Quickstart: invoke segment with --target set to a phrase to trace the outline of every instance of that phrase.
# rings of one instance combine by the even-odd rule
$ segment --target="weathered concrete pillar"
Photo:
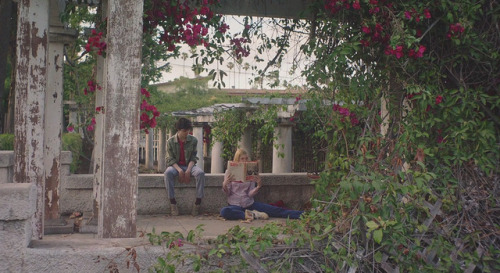
[[[292,157],[293,159],[292,150],[292,124],[288,122],[284,121],[279,124],[274,133],[277,138],[273,146],[273,152],[272,173],[292,173]]]
[[[100,187],[101,187],[99,208],[98,233],[98,238],[125,238],[136,237],[136,210],[138,187],[138,154],[139,130],[139,115],[141,68],[141,50],[143,5],[142,1],[130,0],[109,0],[107,12],[107,44],[105,68],[106,72],[104,83],[105,101],[105,111],[103,123],[103,139]]]
[[[219,141],[217,141],[213,143],[211,154],[211,172],[212,174],[219,173],[224,173],[224,160],[222,156],[223,152],[223,143]]]
[[[166,144],[167,134],[166,129],[165,127],[161,127],[159,128],[158,129],[158,161],[157,170],[162,173],[164,173],[166,169]]]
[[[106,111],[105,104],[106,96],[105,89],[103,88],[100,91],[98,90],[95,95],[95,103],[96,107],[104,107],[104,112],[96,113],[95,119],[96,123],[94,134],[93,166],[94,179],[93,180],[93,196],[92,210],[93,216],[89,226],[91,226],[97,234],[97,228],[99,217],[99,212],[102,195],[102,186],[104,177],[103,175],[104,157],[103,153],[104,149],[104,120]],[[99,55],[97,56],[96,73],[96,81],[97,85],[104,87],[107,76],[107,71],[105,68],[106,59]],[[101,20],[106,20],[108,5],[108,0],[103,0],[101,3]],[[106,41],[106,34],[102,36]]]
[[[153,141],[154,143],[153,137],[154,139],[154,129],[150,129],[148,134],[144,135],[146,136],[146,145],[145,149],[146,151],[145,165],[147,169],[153,169],[154,158]]]
[[[45,185],[44,162],[44,154],[45,94],[47,83],[47,62],[48,28],[49,0],[24,0],[19,2],[18,9],[17,44],[16,51],[17,57],[15,103],[15,123],[14,130],[15,136],[14,153],[14,183],[33,183],[36,187],[37,194],[36,211],[33,215],[32,220],[33,238],[43,238],[44,189]]]
[[[244,132],[240,141],[238,141],[238,145],[237,143],[238,148],[242,148],[246,150],[247,151],[250,158],[253,159],[252,154],[253,156],[252,145],[252,137],[251,130],[250,128],[246,128]]]
[[[48,48],[47,75],[48,79],[47,84],[47,94],[45,97],[45,118],[46,122],[45,127],[44,161],[45,169],[45,220],[60,220],[59,202],[60,180],[61,165],[60,161],[62,148],[63,106],[63,74],[64,52],[64,45],[70,42],[76,38],[76,31],[67,30],[63,26],[59,18],[60,11],[57,0],[50,0],[49,23],[49,44]]]
[[[203,170],[204,170],[204,164],[203,145],[204,145],[203,140],[203,125],[195,123],[193,125],[193,136],[197,138],[198,141],[197,150],[198,161],[196,165]]]

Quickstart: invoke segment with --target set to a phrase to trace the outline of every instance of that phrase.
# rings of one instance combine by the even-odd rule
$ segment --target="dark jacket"
[[[180,157],[180,145],[176,134],[167,140],[167,150],[166,163],[167,167],[171,166],[179,161]],[[184,148],[186,163],[187,164],[192,161],[196,164],[198,159],[197,154],[197,144],[198,140],[192,135],[187,135],[186,141],[184,145]]]

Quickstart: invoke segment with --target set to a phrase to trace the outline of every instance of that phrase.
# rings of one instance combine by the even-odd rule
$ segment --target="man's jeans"
[[[174,190],[174,186],[175,178],[180,174],[173,166],[169,166],[166,170],[164,174],[164,180],[165,184],[168,194],[169,198],[171,199],[175,198]],[[191,176],[194,176],[196,181],[196,198],[203,198],[204,194],[205,178],[205,174],[202,169],[195,165],[191,170]],[[185,172],[188,166],[178,166]]]

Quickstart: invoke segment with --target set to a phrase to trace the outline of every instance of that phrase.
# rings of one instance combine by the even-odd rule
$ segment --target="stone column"
[[[197,138],[198,141],[197,150],[198,161],[196,165],[203,170],[204,170],[204,165],[203,146],[203,125],[194,123],[193,126],[193,136]]]
[[[136,237],[136,209],[138,189],[138,160],[139,124],[140,87],[141,79],[141,50],[143,5],[142,1],[130,0],[109,0],[107,12],[107,44],[105,70],[104,91],[105,100],[104,104],[105,112],[103,119],[103,133],[102,162],[100,178],[100,195],[98,227],[98,238],[131,238]]]
[[[59,18],[59,8],[57,0],[50,0],[49,23],[49,39],[47,69],[47,75],[48,79],[47,86],[47,94],[45,98],[45,120],[51,122],[46,122],[45,127],[44,163],[45,167],[45,215],[46,225],[53,224],[51,220],[60,220],[59,202],[59,198],[61,174],[61,163],[63,115],[63,74],[64,52],[64,45],[72,41],[76,38],[76,31],[67,30],[63,26]],[[50,224],[47,220],[51,221]]]
[[[25,0],[18,3],[17,45],[16,49],[17,59],[15,100],[16,104],[15,111],[15,122],[14,131],[15,135],[14,152],[14,183],[33,183],[36,187],[37,196],[36,209],[32,219],[33,238],[41,239],[43,235],[44,191],[45,184],[44,163],[44,155],[45,95],[47,84],[47,64],[49,0]]]
[[[93,216],[91,222],[86,224],[88,227],[92,226],[92,230],[97,234],[97,229],[99,217],[99,208],[101,204],[102,192],[104,157],[103,153],[104,149],[104,124],[106,109],[104,108],[104,112],[96,113],[95,119],[96,123],[94,133],[93,165],[94,178],[93,181],[93,196],[92,210]],[[106,59],[101,56],[98,56],[96,66],[96,82],[102,89],[97,91],[95,94],[95,106],[98,107],[105,107],[105,99],[106,91],[101,87],[105,87],[105,80],[107,77],[107,70],[105,69]],[[105,20],[107,15],[108,5],[108,0],[103,0],[101,3],[101,20]],[[106,37],[102,37],[106,40]],[[84,133],[80,131],[81,134]]]
[[[292,167],[292,157],[293,159],[292,150],[292,124],[286,121],[284,121],[279,124],[274,133],[277,138],[273,144],[273,152],[272,173],[291,173],[293,168]]]
[[[152,129],[150,129],[148,134],[144,135],[146,136],[146,142],[145,151],[146,155],[145,160],[145,166],[148,170],[153,169],[154,162],[153,139],[154,130]]]
[[[213,144],[211,154],[211,172],[212,174],[219,173],[224,173],[224,160],[222,156],[223,152],[223,143],[219,141],[215,141]]]
[[[252,145],[252,138],[251,129],[247,128],[244,131],[244,132],[240,141],[238,141],[238,145],[237,143],[238,148],[242,148],[246,150],[248,152],[248,156],[252,159],[253,159],[252,154],[253,156]]]
[[[166,169],[166,142],[167,136],[166,129],[165,127],[161,127],[159,128],[158,129],[158,163],[157,170],[162,173],[164,173]]]

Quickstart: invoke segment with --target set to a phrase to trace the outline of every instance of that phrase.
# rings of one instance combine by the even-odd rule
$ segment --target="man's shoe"
[[[192,216],[198,216],[200,209],[200,205],[194,204],[192,210]]]
[[[176,204],[170,204],[171,215],[173,216],[177,216],[179,215],[178,208]]]
[[[269,218],[268,214],[264,212],[260,212],[256,210],[251,211],[252,215],[253,213],[254,219],[260,219],[265,220],[269,219]]]

